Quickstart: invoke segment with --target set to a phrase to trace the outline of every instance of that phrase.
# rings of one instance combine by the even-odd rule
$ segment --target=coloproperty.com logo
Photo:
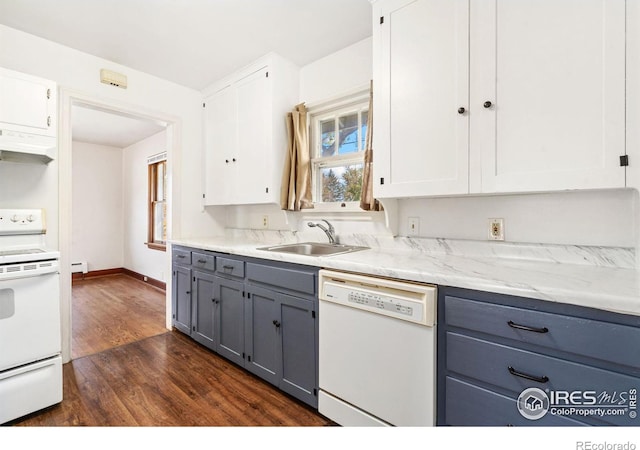
[[[549,414],[560,416],[606,417],[611,416],[626,416],[634,420],[637,416],[637,389],[633,388],[625,391],[606,391],[584,390],[567,391],[559,390],[544,390],[532,387],[522,391],[517,400],[517,408],[521,415],[530,420],[537,420]]]

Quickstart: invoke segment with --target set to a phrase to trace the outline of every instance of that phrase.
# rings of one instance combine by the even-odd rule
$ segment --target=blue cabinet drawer
[[[209,271],[214,271],[215,267],[215,258],[213,255],[197,252],[192,252],[191,261],[193,267],[196,268]]]
[[[447,327],[456,327],[502,337],[547,348],[589,357],[624,365],[638,369],[640,364],[640,328],[583,318],[554,314],[540,311],[471,300],[446,295],[445,302],[445,320]]]
[[[548,413],[539,419],[535,420],[528,419],[521,415],[517,408],[516,399],[505,396],[452,377],[446,377],[446,425],[463,426],[585,426],[585,423],[561,416]]]
[[[187,265],[191,265],[191,251],[182,249],[173,248],[172,253],[172,261],[176,263]]]
[[[254,263],[247,263],[247,280],[254,283],[258,283],[268,285],[273,288],[280,288],[286,291],[315,295],[317,288],[317,281],[316,272],[305,271],[303,270],[286,268]]]
[[[596,404],[608,409],[610,414],[629,406],[630,392],[640,392],[640,379],[626,375],[515,348],[448,331],[446,338],[448,348],[446,362],[446,367],[449,373],[455,373],[512,391],[516,396],[525,389],[531,387],[554,391],[587,391],[591,393],[584,403],[593,403],[592,397],[599,399]],[[629,418],[629,408],[624,415],[604,415],[596,419],[612,424],[628,426],[637,425],[637,419]],[[564,404],[571,406],[569,400],[560,400]]]
[[[244,278],[245,272],[244,261],[229,258],[217,257],[216,266],[216,273],[222,275],[240,278]]]

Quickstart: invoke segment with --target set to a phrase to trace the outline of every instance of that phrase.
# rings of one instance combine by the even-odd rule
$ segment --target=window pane
[[[362,149],[366,149],[366,139],[368,123],[368,111],[363,111],[361,117],[361,144],[360,148]]]
[[[340,166],[328,168],[322,168],[319,170],[321,182],[321,193],[323,202],[328,202],[359,201],[361,192],[362,182],[363,164],[352,164],[350,165]]]
[[[166,219],[166,207],[165,202],[155,202],[153,205],[153,242],[158,243],[164,243],[166,240]]]
[[[335,125],[335,119],[320,122],[321,134],[321,147],[322,145],[321,156],[323,157],[332,156],[335,154],[336,148],[335,142],[336,138]]]
[[[165,201],[164,193],[165,195],[164,181],[165,177],[164,164],[162,161],[161,163],[157,163],[155,172],[156,180],[155,197],[156,195],[155,201]]]
[[[343,154],[356,152],[359,150],[358,145],[358,113],[353,113],[339,118],[339,144],[338,153]]]

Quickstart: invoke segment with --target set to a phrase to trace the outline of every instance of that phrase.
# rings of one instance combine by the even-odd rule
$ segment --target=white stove
[[[0,209],[0,406],[0,424],[7,422],[60,402],[62,398],[62,376],[59,273],[59,252],[45,247],[46,230],[44,209]]]

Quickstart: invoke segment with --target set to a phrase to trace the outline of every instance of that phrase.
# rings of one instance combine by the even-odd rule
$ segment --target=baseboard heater
[[[71,265],[71,273],[81,273],[86,274],[88,271],[88,266],[86,261],[82,262],[73,262]]]

